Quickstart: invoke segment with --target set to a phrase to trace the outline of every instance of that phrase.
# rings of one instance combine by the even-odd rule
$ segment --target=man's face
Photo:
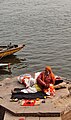
[[[49,71],[45,69],[45,75],[49,75]]]

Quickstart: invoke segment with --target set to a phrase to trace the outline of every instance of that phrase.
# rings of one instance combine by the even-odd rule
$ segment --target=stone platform
[[[55,120],[70,120],[70,118],[68,119],[64,119],[64,115],[63,117],[64,114],[69,114],[67,115],[71,114],[71,96],[69,94],[68,88],[69,84],[67,84],[66,88],[61,88],[63,89],[56,90],[56,94],[55,96],[51,98],[47,98],[45,99],[45,103],[41,103],[40,105],[34,106],[21,106],[19,102],[10,102],[11,93],[11,89],[12,90],[15,88],[20,88],[24,86],[20,84],[19,84],[16,77],[12,78],[7,78],[4,80],[0,82],[0,105],[4,110],[5,111],[4,120],[12,119],[13,120],[20,120],[20,118],[24,118],[21,120],[36,120],[34,119],[39,120],[44,120],[44,119],[46,120],[48,117],[48,120],[52,120],[53,117],[54,119]],[[0,120],[2,120],[1,118]]]

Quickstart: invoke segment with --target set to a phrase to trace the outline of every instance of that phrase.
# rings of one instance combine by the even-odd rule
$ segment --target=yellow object
[[[36,97],[36,101],[39,101],[41,99],[37,98]]]
[[[39,88],[38,84],[35,84],[35,87],[37,91],[42,91],[40,87]]]
[[[48,98],[46,97],[48,96],[44,96],[44,99]]]

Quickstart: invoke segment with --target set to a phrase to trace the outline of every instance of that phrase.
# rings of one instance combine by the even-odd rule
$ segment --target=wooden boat
[[[0,75],[10,74],[8,75],[12,74],[11,70],[11,66],[10,65],[12,64],[8,63],[0,63]]]
[[[0,63],[0,69],[3,69],[8,67],[9,70],[10,66],[10,63]]]
[[[11,42],[9,45],[5,46],[0,46],[0,59],[2,59],[2,58],[13,54],[21,50],[25,45],[11,45]]]
[[[10,63],[0,63],[0,74],[7,72],[8,74],[8,72],[11,73],[11,70]]]

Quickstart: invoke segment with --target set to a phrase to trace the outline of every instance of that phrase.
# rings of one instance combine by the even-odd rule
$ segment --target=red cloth
[[[36,100],[23,100],[22,102],[22,106],[34,106],[36,102]]]
[[[40,73],[40,74],[37,78],[37,83],[42,90],[49,88],[50,83],[51,84],[54,84],[56,79],[55,76],[52,71],[50,67],[48,66],[44,69],[46,70]],[[48,71],[48,74],[45,73]]]

